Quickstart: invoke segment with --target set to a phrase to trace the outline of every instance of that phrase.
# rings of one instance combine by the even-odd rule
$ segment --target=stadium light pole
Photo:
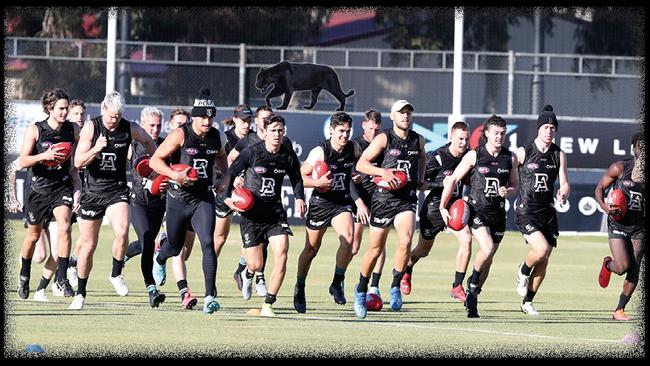
[[[454,39],[453,84],[452,114],[448,116],[448,141],[450,138],[452,124],[458,121],[464,121],[464,117],[461,113],[462,107],[462,78],[463,56],[463,36],[464,12],[462,7],[456,7],[455,12]]]
[[[111,7],[108,11],[108,31],[107,38],[106,79],[106,94],[115,91],[116,48],[117,22],[117,8]]]

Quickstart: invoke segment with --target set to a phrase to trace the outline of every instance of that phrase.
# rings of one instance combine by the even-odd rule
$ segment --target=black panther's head
[[[277,72],[274,72],[273,68],[269,68],[265,69],[261,68],[257,75],[256,80],[255,87],[261,91],[262,93],[266,93],[273,85],[277,83],[277,79],[278,77]]]

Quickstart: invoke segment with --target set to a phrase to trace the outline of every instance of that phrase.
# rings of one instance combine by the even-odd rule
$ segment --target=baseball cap
[[[405,107],[407,106],[410,107],[411,111],[415,110],[412,104],[406,100],[399,100],[395,102],[394,103],[391,108],[391,112],[397,112],[401,110]]]
[[[245,105],[240,106],[242,107],[237,107],[234,111],[234,117],[236,117],[242,119],[250,118],[254,116],[253,112],[252,111],[249,106]]]

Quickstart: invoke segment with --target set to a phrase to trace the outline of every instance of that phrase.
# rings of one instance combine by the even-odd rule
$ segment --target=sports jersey
[[[33,166],[28,169],[28,177],[30,184],[30,189],[41,194],[49,194],[59,189],[64,186],[72,186],[70,174],[71,159],[68,159],[58,166],[50,167],[40,163]],[[56,130],[50,127],[46,120],[38,122],[34,123],[38,131],[38,138],[32,150],[31,154],[36,155],[44,152],[48,150],[50,146],[60,142],[69,142],[75,145],[74,126],[70,121],[64,121],[59,130]]]
[[[353,204],[350,194],[350,184],[352,169],[355,164],[356,160],[353,142],[348,141],[341,152],[337,152],[331,145],[330,140],[325,140],[318,145],[323,149],[324,155],[324,161],[329,167],[331,174],[332,183],[330,189],[325,192],[321,192],[317,189],[313,189],[312,197],[319,198],[341,205]]]
[[[127,188],[126,166],[128,150],[132,141],[131,130],[131,122],[122,118],[119,122],[117,128],[110,132],[104,125],[102,121],[102,117],[99,116],[91,120],[94,127],[94,131],[91,146],[94,146],[97,140],[101,136],[107,137],[107,144],[91,163],[86,167],[86,171],[83,191],[97,195],[103,195],[110,192]]]
[[[505,198],[498,195],[498,191],[499,187],[507,187],[512,166],[512,154],[507,148],[501,148],[496,158],[487,152],[486,145],[482,145],[475,150],[477,155],[475,165],[470,172],[470,186],[469,201],[476,210],[498,211],[505,209]]]
[[[518,208],[523,208],[528,211],[554,207],[554,199],[553,188],[558,176],[560,165],[560,154],[561,150],[556,144],[552,143],[548,150],[544,154],[540,151],[534,141],[525,146],[525,158],[523,162],[519,167],[519,197],[517,201]]]

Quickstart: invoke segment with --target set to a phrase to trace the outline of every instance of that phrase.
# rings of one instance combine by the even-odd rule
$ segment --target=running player
[[[225,202],[231,209],[242,212],[234,206],[231,194],[235,177],[245,171],[245,181],[255,198],[254,205],[250,210],[241,213],[240,229],[243,243],[245,260],[247,268],[241,274],[243,284],[241,292],[251,297],[254,272],[260,269],[264,263],[262,248],[266,240],[274,251],[274,266],[267,289],[267,293],[260,314],[264,316],[275,316],[272,307],[286,273],[286,265],[289,242],[288,235],[293,235],[288,225],[286,211],[281,202],[282,183],[285,175],[289,175],[296,201],[296,207],[300,216],[304,217],[305,209],[303,182],[300,173],[300,163],[293,149],[288,147],[282,143],[285,129],[285,119],[277,114],[272,114],[264,119],[265,140],[244,149],[230,167],[230,181],[227,192]]]
[[[101,115],[86,123],[81,131],[80,137],[75,156],[75,164],[77,168],[86,167],[85,179],[82,192],[79,218],[80,232],[82,239],[82,246],[78,262],[78,292],[70,305],[70,309],[81,310],[85,306],[87,282],[93,265],[93,256],[98,243],[98,237],[104,215],[108,218],[115,236],[112,246],[112,271],[108,278],[119,296],[126,296],[129,291],[122,273],[124,256],[128,244],[129,212],[129,189],[126,176],[128,150],[134,139],[143,145],[147,153],[153,154],[155,150],[155,143],[139,125],[122,118],[125,102],[123,97],[117,91],[107,94],[101,104]]]
[[[21,251],[21,266],[18,293],[23,300],[29,297],[29,282],[31,271],[31,263],[36,244],[41,236],[44,224],[52,217],[56,220],[58,237],[57,242],[58,259],[57,264],[57,279],[53,285],[67,297],[74,296],[74,292],[67,278],[67,272],[71,242],[71,217],[73,204],[77,205],[80,190],[77,170],[71,162],[73,155],[54,167],[44,164],[54,160],[62,161],[65,156],[61,148],[55,149],[49,148],[54,144],[65,142],[72,144],[72,148],[76,147],[79,136],[79,127],[67,120],[69,97],[63,90],[58,88],[45,93],[41,99],[42,108],[49,118],[29,126],[25,134],[19,160],[20,166],[29,169],[29,186],[24,209],[27,219],[28,227]]]
[[[626,274],[618,304],[612,316],[614,320],[626,321],[631,319],[624,311],[638,283],[641,264],[645,251],[645,214],[644,183],[632,173],[637,165],[644,159],[644,137],[642,132],[638,132],[630,139],[633,147],[633,159],[614,162],[603,176],[595,189],[595,198],[604,212],[608,215],[608,229],[609,245],[612,256],[605,256],[599,275],[599,285],[605,289],[608,285],[612,271],[620,276]],[[617,222],[610,216],[619,214],[618,209],[609,206],[604,200],[604,191],[610,187],[622,190],[628,201],[627,211],[624,217]]]
[[[387,129],[373,139],[368,148],[364,151],[357,164],[357,170],[368,175],[380,176],[394,189],[388,190],[378,187],[372,198],[370,224],[370,237],[369,246],[363,259],[360,274],[359,282],[355,288],[355,297],[354,308],[356,316],[363,319],[366,315],[366,295],[371,272],[385,247],[390,225],[394,225],[397,232],[397,242],[394,262],[393,279],[390,290],[390,307],[396,311],[401,309],[403,304],[400,291],[400,283],[410,256],[411,244],[415,223],[415,214],[417,207],[417,189],[422,186],[426,160],[423,137],[411,129],[413,106],[407,100],[398,100],[392,106],[390,115],[393,125],[391,129]],[[397,170],[405,171],[407,178],[405,185],[399,188],[399,179],[393,174]],[[375,167],[372,163],[378,156],[384,156],[380,166]]]
[[[336,255],[334,276],[328,292],[334,297],[334,302],[343,306],[346,302],[343,285],[346,270],[352,258],[352,244],[354,227],[352,213],[353,201],[351,191],[356,189],[351,183],[352,169],[360,155],[360,148],[357,143],[349,140],[352,124],[352,119],[346,112],[338,112],[330,117],[330,139],[322,142],[311,150],[306,160],[301,167],[301,172],[305,187],[314,188],[310,200],[307,214],[305,244],[304,248],[299,257],[297,272],[297,280],[294,292],[294,308],[299,313],[306,313],[305,283],[311,263],[319,251],[323,237],[330,224],[337,233],[340,244]],[[330,171],[325,175],[317,179],[312,178],[312,172],[317,162],[325,162],[329,167]]]
[[[567,170],[567,161],[566,154],[553,142],[558,126],[557,118],[551,105],[547,105],[539,116],[537,122],[538,136],[526,146],[517,148],[515,152],[518,161],[519,185],[519,196],[516,203],[516,223],[530,249],[525,259],[520,265],[517,271],[516,282],[516,289],[519,295],[523,297],[521,308],[523,313],[531,315],[539,315],[532,302],[545,276],[548,263],[553,248],[557,247],[558,224],[554,201],[553,189],[555,182],[559,177],[560,185],[555,198],[559,203],[565,204],[570,192]]]
[[[372,176],[357,172],[354,168],[352,177],[359,197],[355,199],[355,204],[356,208],[355,213],[354,234],[352,248],[352,256],[356,255],[359,251],[363,235],[364,227],[368,224],[370,217],[370,210],[372,195],[376,190],[376,186],[372,181]],[[362,122],[362,126],[363,134],[353,140],[359,144],[362,154],[367,148],[371,142],[380,132],[382,120],[381,113],[371,108],[364,113],[364,118]],[[379,283],[382,274],[386,256],[385,246],[377,260],[375,266],[372,272],[371,282],[367,292],[380,296]],[[371,163],[376,167],[382,163],[383,156],[379,156]]]
[[[420,232],[418,244],[411,252],[411,256],[401,283],[400,290],[407,296],[411,291],[411,278],[414,265],[422,258],[427,256],[432,248],[436,235],[446,228],[439,211],[440,199],[443,189],[443,181],[447,176],[451,175],[467,151],[469,135],[469,128],[465,122],[457,122],[452,124],[450,142],[436,150],[427,154],[427,166],[425,176],[426,188],[430,190],[423,203],[420,212]],[[456,271],[450,292],[451,296],[465,303],[465,291],[462,286],[471,255],[471,248],[472,236],[468,226],[459,231],[452,231],[459,243],[456,259]],[[456,199],[462,199],[463,184],[459,181],[453,193],[448,205],[452,204]]]
[[[160,272],[167,259],[180,254],[184,245],[188,228],[191,224],[198,236],[203,254],[203,267],[205,290],[203,312],[209,315],[220,308],[217,298],[216,281],[217,261],[214,249],[215,212],[213,184],[216,170],[225,172],[227,168],[226,157],[218,130],[212,126],[216,110],[208,88],[201,88],[192,108],[192,122],[173,129],[151,158],[150,165],[157,173],[169,177],[173,181],[167,192],[167,211],[175,213],[166,217],[167,240],[162,243],[154,262],[154,272]],[[171,159],[176,163],[190,165],[187,169],[180,172],[174,170],[164,161],[177,151],[181,151],[179,160]],[[191,169],[195,169],[199,178],[190,178],[188,175]]]
[[[473,272],[469,278],[465,304],[468,318],[478,318],[478,296],[489,272],[493,258],[504,235],[506,223],[505,210],[505,198],[514,195],[517,189],[518,181],[515,167],[519,166],[517,157],[507,149],[503,147],[506,131],[506,121],[499,116],[493,115],[484,122],[483,134],[486,142],[475,149],[467,152],[452,174],[443,181],[444,187],[440,201],[440,213],[446,226],[449,220],[448,203],[459,182],[469,173],[470,185],[469,201],[470,211],[470,223],[472,234],[479,244],[479,250],[476,257]]]

